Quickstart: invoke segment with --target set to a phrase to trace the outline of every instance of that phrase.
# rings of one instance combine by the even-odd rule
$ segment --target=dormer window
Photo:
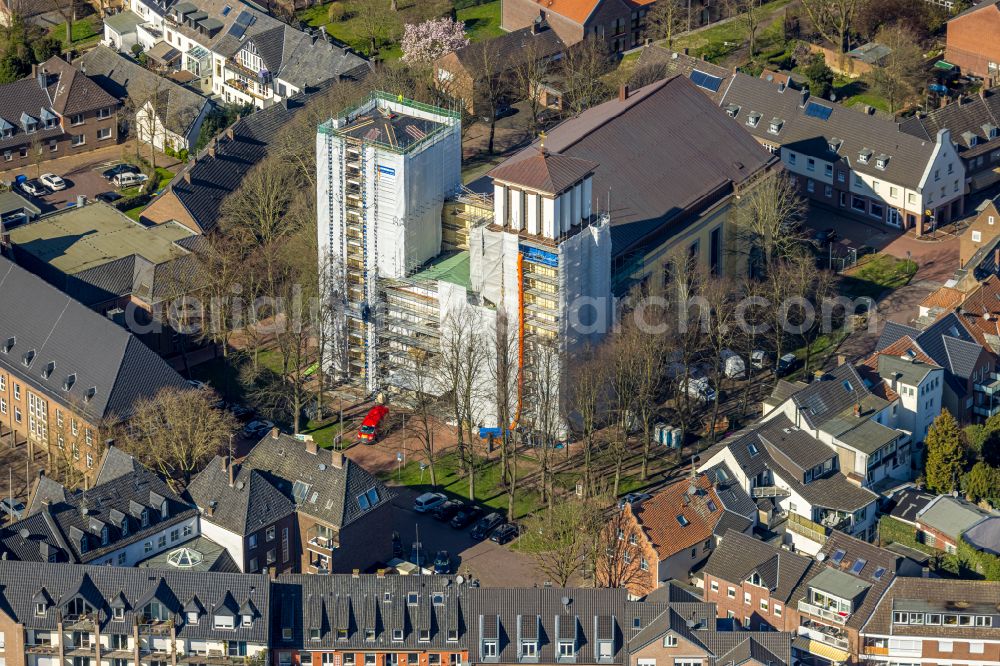
[[[348,637],[347,629],[343,628],[339,628],[336,630],[337,640],[342,640],[346,641]]]
[[[148,509],[144,508],[141,513],[141,523],[143,528],[149,527],[149,514]]]
[[[575,658],[576,654],[575,646],[573,641],[569,641],[561,640],[558,645],[558,655],[560,659],[570,659]]]
[[[189,611],[185,613],[186,620],[187,625],[197,625],[199,622],[199,615],[197,611]]]
[[[879,155],[876,159],[876,168],[882,170],[886,169],[889,159],[889,157],[885,155]]]
[[[489,639],[487,640],[483,640],[482,649],[483,658],[494,659],[498,656],[497,646],[498,642],[494,639]]]
[[[108,545],[109,541],[109,528],[105,525],[101,530],[101,541],[103,546]]]
[[[746,124],[751,127],[757,127],[759,121],[762,117],[760,113],[755,112],[751,112],[748,116]]]
[[[430,642],[430,629],[422,629],[418,631],[418,640],[421,642]]]
[[[252,615],[248,614],[243,614],[241,617],[241,625],[244,627],[248,627],[252,626],[252,619],[253,621]]]
[[[449,629],[447,632],[447,642],[458,642],[458,633],[457,629]]]
[[[376,637],[376,631],[372,628],[366,628],[365,631],[365,641],[374,641]]]
[[[123,621],[124,619],[125,611],[124,607],[120,606],[113,607],[113,619],[116,621]]]
[[[407,596],[407,605],[413,606],[417,605],[418,601],[418,594],[415,592],[409,592]]]
[[[316,628],[310,628],[310,641],[319,641],[321,638],[321,633],[320,629]]]
[[[869,161],[872,155],[873,154],[871,150],[865,149],[860,152],[859,157],[859,162],[863,164],[868,164]]]
[[[774,118],[770,121],[769,128],[769,132],[773,134],[778,134],[782,128],[783,122],[780,118]]]
[[[762,586],[761,578],[758,572],[753,572],[749,578],[749,582],[753,585],[758,586]]]
[[[88,542],[85,535],[80,538],[79,546],[81,554],[88,552]]]
[[[434,593],[432,596],[432,603],[436,606],[440,606],[444,604],[444,595],[440,593]]]
[[[733,104],[729,104],[726,108],[726,112],[730,117],[734,118],[738,115],[740,110],[740,106]]]
[[[829,150],[833,153],[837,153],[842,145],[842,141],[836,138],[831,138],[828,142],[828,146]]]
[[[392,641],[400,641],[404,640],[404,634],[402,629],[393,629],[392,634]]]
[[[235,629],[234,617],[232,615],[224,614],[218,614],[214,616],[214,628],[219,629]]]
[[[160,511],[161,519],[166,520],[169,516],[169,509],[167,501],[163,500],[160,505]]]
[[[537,658],[537,641],[531,640],[530,641],[526,640],[521,642],[521,658]]]
[[[120,529],[122,537],[128,536],[129,531],[128,520],[127,518],[123,518],[120,525]]]
[[[24,354],[22,359],[23,363],[26,367],[30,366],[36,355],[36,351],[33,349],[28,351]]]

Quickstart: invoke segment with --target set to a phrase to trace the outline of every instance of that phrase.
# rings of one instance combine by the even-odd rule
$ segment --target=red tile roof
[[[660,558],[664,559],[693,546],[704,542],[711,537],[725,510],[706,474],[701,474],[693,480],[689,478],[673,483],[632,509],[638,522]],[[696,491],[691,493],[692,481]],[[681,515],[686,523],[682,524]]]

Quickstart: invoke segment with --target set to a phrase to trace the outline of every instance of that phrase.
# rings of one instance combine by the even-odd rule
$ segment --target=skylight
[[[805,110],[805,115],[817,118],[821,120],[829,120],[833,108],[810,101],[807,104]]]
[[[879,581],[887,570],[883,567],[878,567],[875,571],[872,576],[875,581]]]
[[[707,506],[710,512],[714,512],[717,510],[717,506],[714,501],[710,499],[707,504]]]
[[[754,443],[750,443],[747,445],[747,449],[751,457],[758,455],[759,451]]]
[[[851,568],[850,573],[854,575],[859,575],[864,568],[867,563],[866,559],[860,558],[854,562]]]
[[[836,565],[840,564],[846,554],[845,550],[837,549],[830,558],[832,563]]]
[[[676,518],[678,522],[682,527],[686,527],[689,523],[688,519],[682,514],[678,514]]]
[[[293,484],[292,493],[296,503],[304,503],[308,495],[311,485],[296,479]]]

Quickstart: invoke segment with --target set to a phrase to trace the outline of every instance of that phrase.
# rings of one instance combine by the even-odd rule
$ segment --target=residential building
[[[302,31],[267,14],[256,5],[238,0],[208,0],[182,1],[130,0],[130,10],[146,21],[137,25],[137,42],[164,68],[186,71],[199,82],[202,91],[231,104],[248,104],[260,109],[272,105],[331,80],[360,77],[370,69],[369,62],[345,48],[331,43],[325,31]]]
[[[166,388],[183,389],[188,385],[170,366],[132,334],[4,257],[0,257],[0,420],[5,434],[13,433],[28,444],[30,452],[39,447],[53,460],[67,460],[91,477],[105,447],[104,435],[106,422],[131,418],[136,403]]]
[[[528,62],[553,62],[562,57],[565,47],[558,35],[543,20],[483,42],[478,42],[445,54],[434,61],[435,85],[449,96],[462,101],[465,109],[472,113],[490,117],[494,110],[482,107],[483,85],[495,85],[496,79],[517,77],[516,72]],[[562,109],[562,98],[558,94],[549,99],[548,87],[543,86],[533,94],[538,95],[543,106]],[[543,72],[545,65],[538,65],[537,72]]]
[[[275,431],[261,439],[242,460],[234,464],[219,455],[191,482],[187,491],[200,510],[203,534],[226,547],[242,571],[326,573],[366,569],[376,562],[388,560],[392,493],[381,481],[338,451],[320,449],[310,440],[303,441]]]
[[[925,578],[900,578],[895,579],[887,589],[868,620],[862,627],[863,649],[859,658],[871,664],[906,663],[923,665],[954,661],[962,661],[990,666],[1000,664],[1000,610],[996,607],[1000,595],[1000,582]]]
[[[940,368],[923,365],[905,366],[909,358],[902,360],[885,354],[874,360],[868,360],[878,373],[866,380],[852,364],[843,364],[792,394],[778,407],[764,416],[764,421],[782,416],[816,440],[836,451],[841,471],[860,486],[867,488],[912,478],[913,472],[910,463],[913,447],[912,431],[906,430],[903,424],[912,424],[915,418],[911,410],[905,414],[899,413],[900,400],[892,386],[899,388],[910,383],[921,388],[929,387],[935,378],[940,379]],[[933,411],[933,406],[921,405],[921,423],[931,421],[930,413],[938,414],[941,402],[937,399],[937,411]],[[889,386],[880,380],[881,375],[890,378]],[[901,370],[907,370],[910,374],[903,376]],[[926,401],[924,392],[919,395]]]
[[[809,90],[795,90],[738,72],[733,77],[720,104],[734,121],[745,128],[764,146],[780,157],[801,193],[807,198],[865,218],[903,229],[916,228],[918,233],[923,234],[962,215],[966,180],[965,167],[947,129],[939,129],[932,140],[922,139],[902,131],[898,123],[817,99],[810,99]]]
[[[983,280],[989,274],[996,276],[1000,263],[996,258],[997,245],[1000,240],[1000,211],[997,207],[995,200],[987,200],[978,210],[977,214],[967,228],[963,230],[959,236],[959,267],[978,273],[975,277]]]
[[[246,663],[248,659],[265,659],[271,630],[270,585],[267,576],[186,571],[156,571],[145,569],[6,561],[0,569],[0,635],[5,639],[0,649],[7,666],[40,666],[46,664],[111,664],[115,666],[179,663]]]
[[[152,226],[144,226],[108,204],[95,202],[51,213],[30,224],[20,226],[9,233],[9,253],[19,265],[37,275],[72,298],[129,330],[163,358],[199,347],[203,343],[189,335],[180,336],[169,322],[171,300],[189,293],[199,286],[195,250],[202,239],[186,227],[175,222]]]
[[[726,91],[728,80],[733,76],[734,71],[699,58],[680,52],[673,51],[660,44],[650,44],[641,50],[635,71],[643,77],[660,79],[679,74],[690,79],[699,89],[716,103],[720,102]]]
[[[866,539],[873,539],[877,526],[878,495],[860,485],[858,478],[850,480],[837,451],[813,436],[782,413],[754,426],[746,432],[718,443],[703,453],[699,472],[724,463],[744,491],[758,502],[760,526],[781,532],[784,543],[813,555],[839,530]]]
[[[965,298],[965,293],[956,287],[950,286],[943,286],[932,292],[919,303],[919,315],[917,319],[918,324],[929,325],[945,314],[957,308]],[[960,241],[965,237],[960,235]]]
[[[944,495],[940,495],[932,500],[916,515],[916,536],[918,541],[928,546],[951,553],[956,553],[960,539],[966,531],[993,514],[961,498]]]
[[[987,309],[970,310],[966,301],[959,311],[946,314],[922,331],[902,324],[888,321],[880,336],[875,350],[884,351],[891,346],[909,356],[908,349],[915,355],[922,355],[944,369],[941,382],[941,395],[939,404],[963,423],[983,420],[1000,410],[1000,405],[994,405],[993,395],[995,388],[996,352],[994,346],[997,334],[997,320],[992,313],[1000,314],[1000,309],[983,298],[980,304]],[[990,313],[990,319],[983,318],[982,314],[970,315],[969,312]],[[937,398],[918,396],[922,400],[937,400]]]
[[[32,202],[13,191],[0,192],[0,229],[9,230],[30,221],[41,214],[41,210]]]
[[[210,233],[217,227],[224,201],[240,186],[248,173],[265,158],[279,130],[294,119],[306,106],[309,101],[320,99],[331,91],[334,82],[328,82],[311,91],[297,95],[237,121],[216,138],[199,154],[194,156],[173,178],[163,193],[142,211],[142,222],[149,224],[161,224],[174,221],[200,234]],[[353,85],[345,81],[335,85]]]
[[[103,20],[103,36],[102,45],[124,52],[131,52],[132,48],[138,45],[138,26],[146,21],[141,16],[130,10],[126,10],[105,16]]]
[[[97,46],[89,51],[77,61],[78,66],[83,67],[89,77],[107,92],[123,102],[127,100],[139,107],[131,119],[131,130],[137,134],[139,141],[153,144],[158,150],[192,151],[196,146],[203,121],[214,106],[206,97],[189,88],[157,75],[128,58],[105,46]]]
[[[985,0],[950,18],[947,24],[947,32],[945,58],[948,62],[958,66],[964,75],[982,78],[986,87],[995,85],[1000,75],[1000,47],[992,37],[1000,28],[1000,8],[995,0]]]
[[[727,531],[750,533],[756,521],[756,504],[734,480],[731,472],[722,463],[718,468],[671,484],[642,502],[624,504],[622,521],[615,521],[620,527],[618,538],[627,539],[635,547],[639,570],[628,582],[628,590],[633,597],[642,598],[671,579],[684,581],[707,559]]]
[[[172,491],[165,481],[146,467],[136,464],[131,473],[105,479],[87,490],[71,491],[47,476],[39,476],[32,493],[26,517],[0,530],[0,548],[5,559],[39,563],[62,562],[128,567],[167,551],[195,538],[199,533],[198,513],[195,507]],[[128,456],[113,446],[107,449],[104,460],[112,458],[111,466],[121,465],[114,458]]]
[[[117,114],[120,104],[83,73],[56,55],[34,68],[31,76],[0,86],[0,168],[7,170],[18,169],[59,157],[79,154],[116,143],[118,136]]]
[[[839,532],[834,532],[813,559],[740,534],[729,533],[704,568],[706,601],[716,604],[720,618],[727,617],[750,629],[788,631],[797,635],[792,647],[796,658],[820,664],[857,663],[861,644],[860,631],[875,609],[885,591],[898,576],[919,575],[919,567],[905,558]]]
[[[975,192],[986,188],[1000,180],[1000,136],[997,129],[1000,124],[1000,88],[983,88],[978,95],[963,96],[942,107],[912,116],[900,122],[900,130],[925,140],[932,142],[940,129],[947,129],[955,142],[960,157],[965,165],[967,183],[969,191]]]
[[[961,536],[962,541],[978,551],[1000,557],[1000,515],[995,511],[990,514],[963,532]]]
[[[936,496],[931,493],[912,487],[903,490],[893,497],[894,505],[888,515],[897,520],[916,527],[918,515]]]
[[[604,40],[610,53],[619,53],[642,45],[646,39],[647,19],[653,0],[553,0],[543,5],[529,0],[506,0],[502,5],[501,27],[509,32],[528,27],[539,18],[548,22],[567,46],[572,46],[591,36]],[[725,6],[708,0],[701,0],[691,3],[680,10],[687,30],[719,20],[726,14]]]

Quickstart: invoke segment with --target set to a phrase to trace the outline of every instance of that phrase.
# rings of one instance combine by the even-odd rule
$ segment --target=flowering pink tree
[[[464,24],[453,20],[449,17],[444,17],[437,19],[431,19],[418,24],[407,24],[401,44],[403,53],[402,60],[409,64],[428,64],[443,55],[468,45],[469,41],[464,32]]]

